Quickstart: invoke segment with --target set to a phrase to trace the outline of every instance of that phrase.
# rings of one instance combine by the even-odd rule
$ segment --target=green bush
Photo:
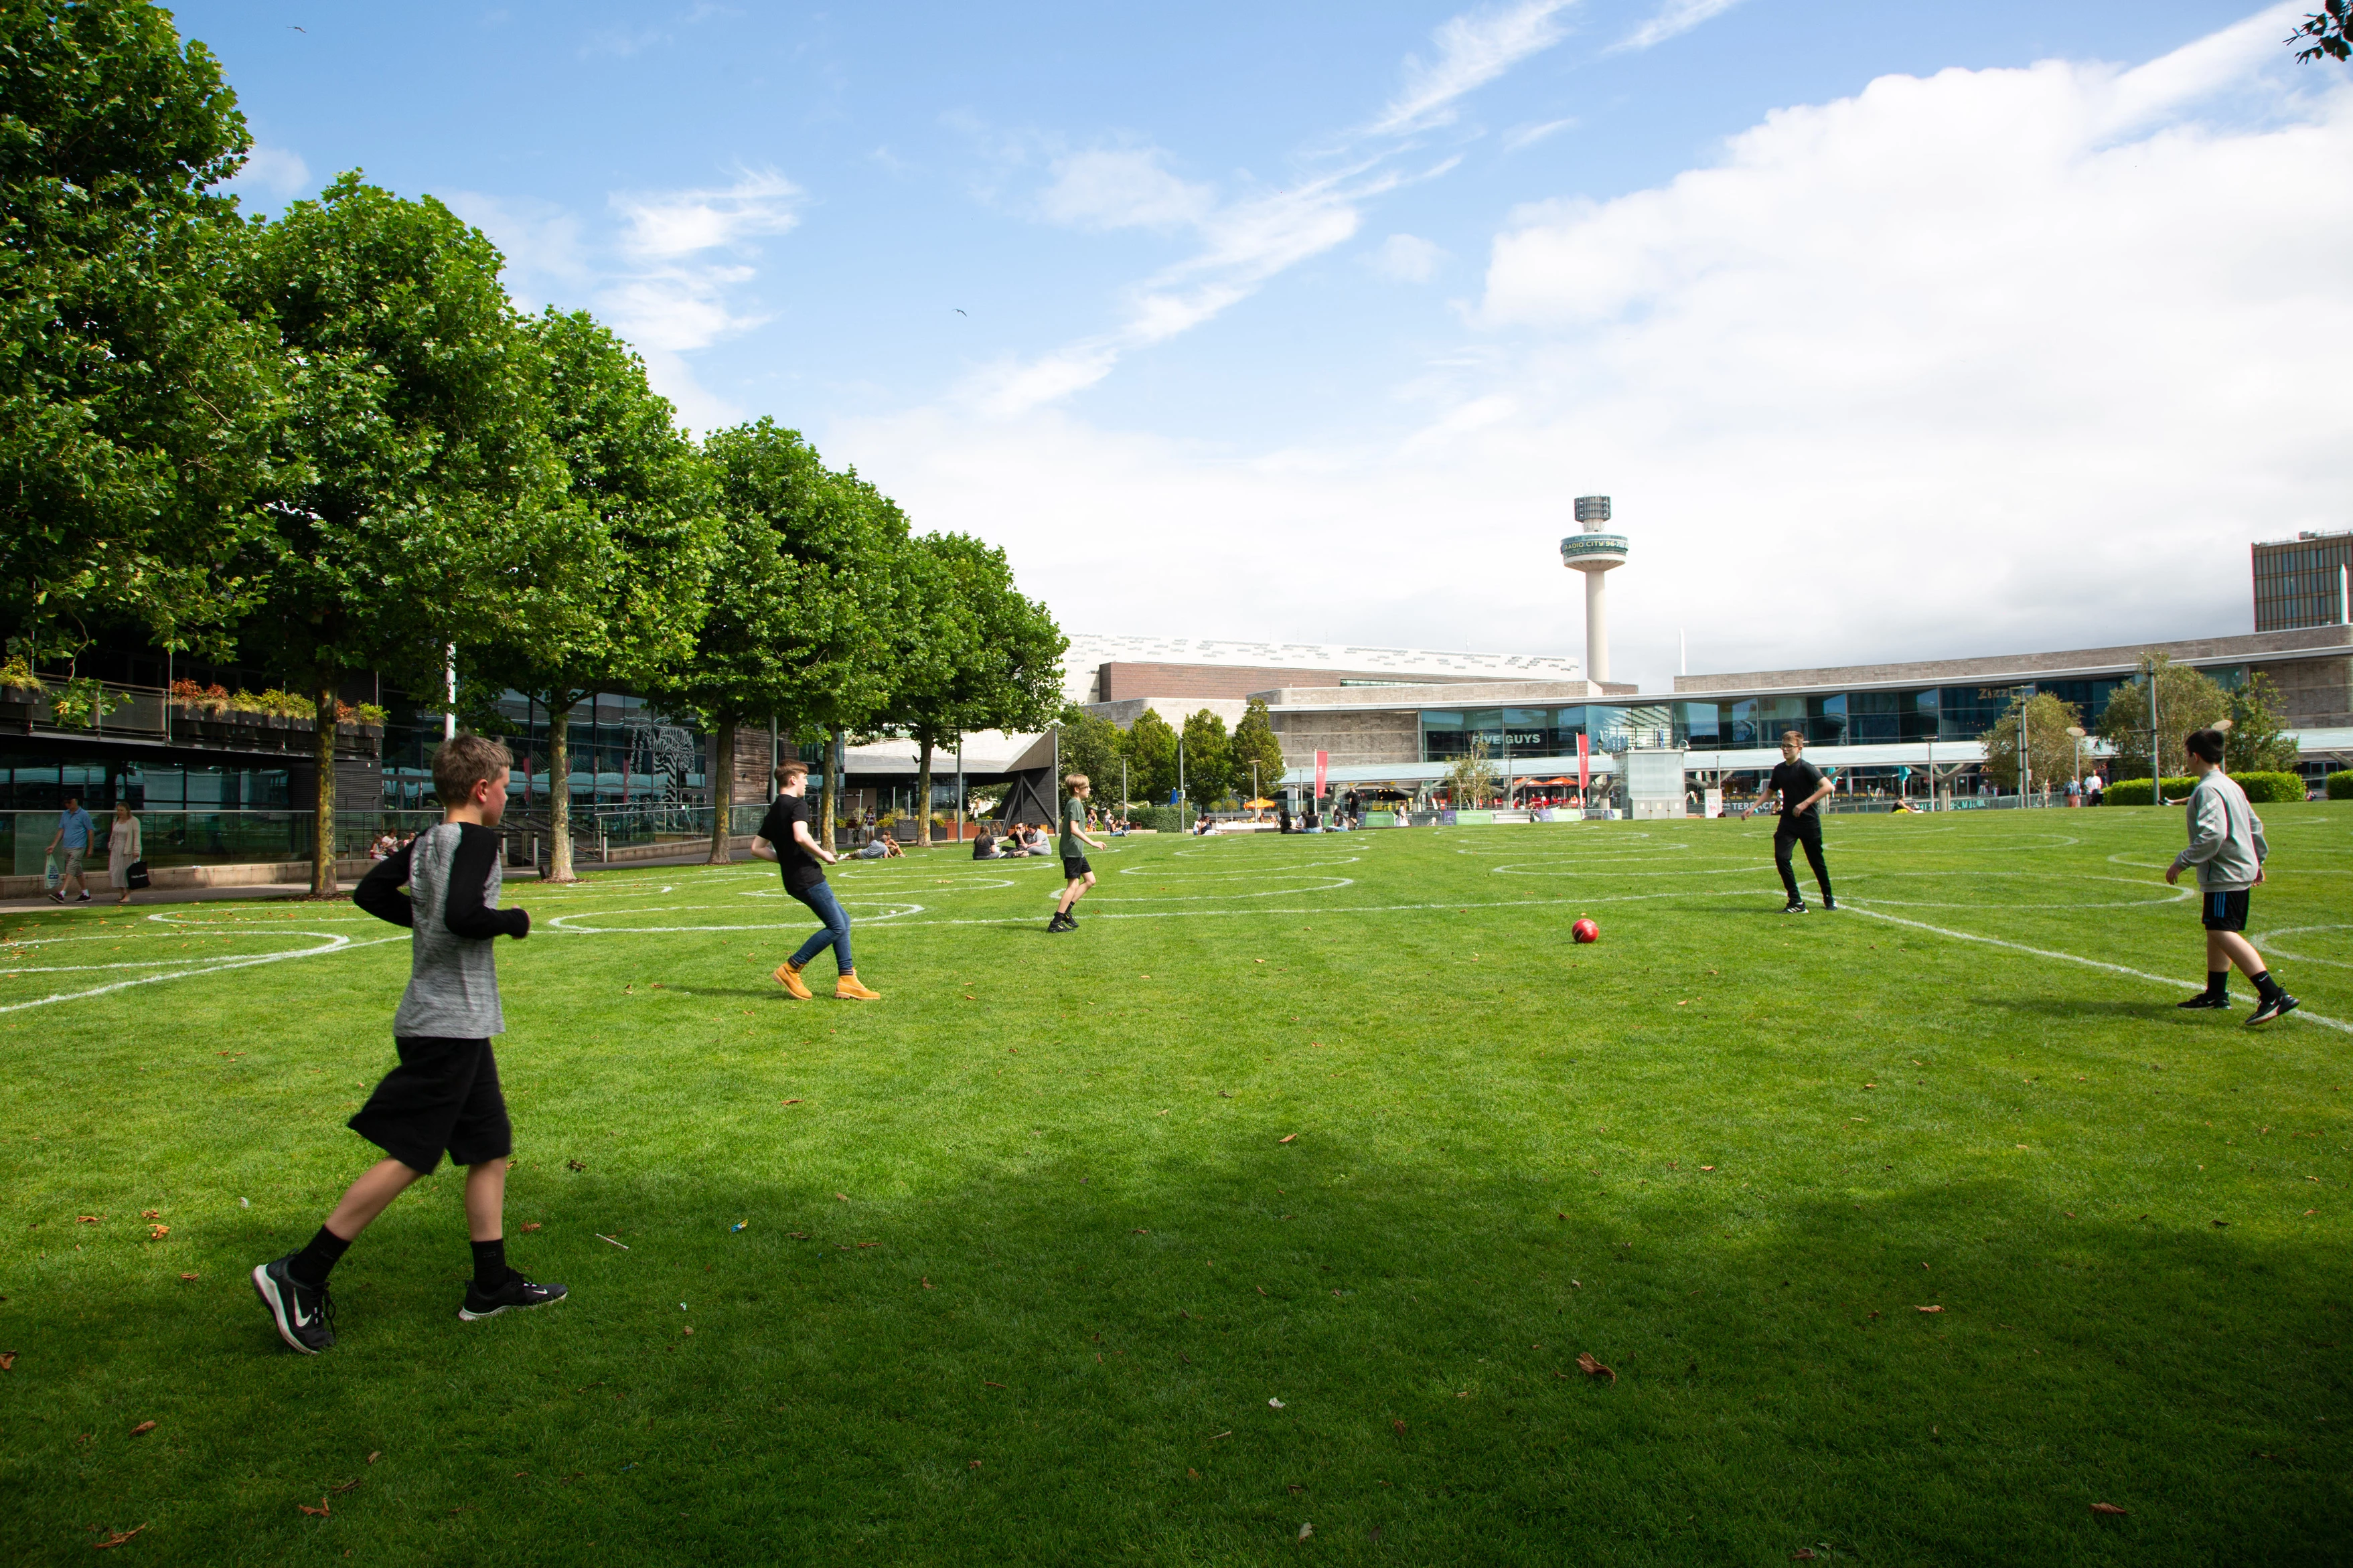
[[[2115,781],[2105,791],[2104,805],[2147,805],[2152,804],[2150,781],[2146,778]],[[2168,799],[2177,799],[2187,795],[2194,785],[2196,780],[2187,777],[2168,777],[2163,781],[2165,794]]]
[[[2243,790],[2251,803],[2259,804],[2299,803],[2306,799],[2306,790],[2303,780],[2295,774],[2283,772],[2251,772],[2231,775]]]
[[[2326,779],[2326,795],[2330,800],[2353,799],[2353,769],[2329,773]]]
[[[1129,814],[1135,826],[1140,829],[1152,829],[1166,833],[1182,832],[1189,828],[1196,814],[1191,806],[1148,805],[1135,805]]]

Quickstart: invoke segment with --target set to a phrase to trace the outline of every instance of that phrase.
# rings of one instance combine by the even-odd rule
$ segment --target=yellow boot
[[[813,993],[800,977],[800,969],[788,961],[778,965],[773,973],[773,977],[786,989],[793,997],[803,1000],[813,999]]]
[[[837,999],[869,1001],[881,1000],[880,994],[869,989],[860,982],[853,972],[839,974],[835,994]]]

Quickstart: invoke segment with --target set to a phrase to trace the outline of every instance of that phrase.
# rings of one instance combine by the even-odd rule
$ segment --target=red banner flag
[[[1590,780],[1588,742],[1587,734],[1580,732],[1577,737],[1577,752],[1579,765],[1578,784],[1581,797],[1588,792]]]
[[[1325,795],[1328,761],[1328,752],[1319,750],[1314,752],[1314,797],[1320,801]]]

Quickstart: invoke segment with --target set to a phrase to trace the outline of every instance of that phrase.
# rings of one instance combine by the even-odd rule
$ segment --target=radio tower
[[[1585,574],[1587,648],[1586,679],[1592,683],[1607,682],[1609,676],[1609,648],[1604,574],[1626,563],[1627,541],[1624,535],[1603,531],[1611,516],[1611,501],[1609,496],[1588,496],[1576,499],[1575,515],[1581,531],[1560,541],[1560,551],[1565,567]]]

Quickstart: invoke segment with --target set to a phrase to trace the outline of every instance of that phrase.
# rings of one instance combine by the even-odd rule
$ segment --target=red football
[[[1597,923],[1589,918],[1581,918],[1574,923],[1572,930],[1575,940],[1580,943],[1590,943],[1599,941],[1599,931]]]

